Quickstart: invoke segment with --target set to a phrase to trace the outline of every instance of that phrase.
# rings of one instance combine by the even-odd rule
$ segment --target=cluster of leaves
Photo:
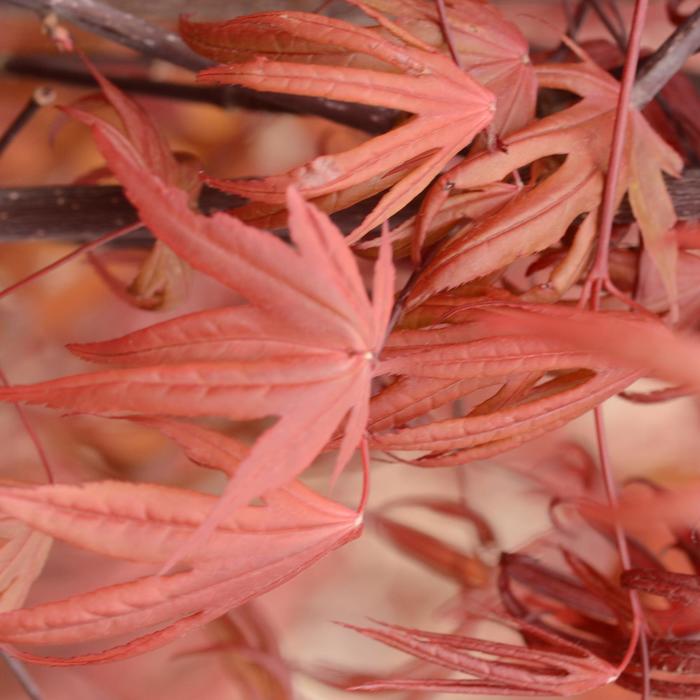
[[[673,309],[686,328],[697,323],[697,258],[674,239],[676,218],[663,175],[679,175],[683,159],[659,134],[674,126],[657,113],[632,112],[613,199],[616,207],[627,194],[636,224],[616,230],[609,265],[616,286],[648,311],[633,314],[609,294],[603,312],[576,308],[598,244],[598,229],[619,92],[619,82],[588,54],[532,65],[521,32],[486,3],[466,0],[447,6],[447,23],[429,0],[353,2],[378,24],[363,28],[319,15],[291,12],[258,13],[219,24],[181,20],[181,33],[194,50],[222,64],[201,72],[200,80],[386,107],[405,113],[393,129],[341,154],[323,155],[286,174],[255,179],[206,181],[252,201],[237,210],[208,217],[198,212],[191,160],[175,157],[146,113],[93,69],[103,95],[120,118],[121,130],[79,103],[64,110],[90,128],[107,166],[158,240],[151,262],[131,290],[140,306],[158,305],[186,264],[217,280],[242,298],[240,304],[180,316],[115,339],[69,346],[82,359],[109,365],[107,369],[0,390],[0,399],[137,422],[174,439],[193,463],[226,473],[229,481],[219,498],[157,484],[113,482],[2,486],[0,505],[7,531],[0,637],[21,658],[60,666],[105,661],[151,650],[279,585],[361,533],[366,497],[355,511],[312,491],[295,479],[324,451],[336,451],[332,478],[337,479],[358,448],[368,471],[368,449],[417,453],[400,459],[423,468],[457,466],[512,450],[577,418],[647,374],[682,385],[677,395],[700,386],[697,340],[676,335],[661,319]],[[678,698],[698,695],[698,682],[650,677],[648,672],[695,673],[697,645],[667,621],[695,603],[700,572],[675,573],[630,540],[635,557],[619,582],[594,568],[566,546],[558,568],[536,562],[531,551],[505,555],[493,568],[381,513],[371,520],[395,545],[486,598],[490,612],[521,634],[522,646],[390,626],[357,631],[471,679],[388,678],[360,683],[358,689],[573,695],[617,681],[625,687]],[[154,565],[153,574],[33,607],[20,607],[50,548],[51,537],[108,557]],[[240,422],[275,417],[251,446],[200,423],[211,416]],[[327,215],[384,192],[361,224],[344,238]],[[494,540],[488,524],[464,504],[424,499],[411,503],[476,523],[484,544]],[[106,648],[70,657],[40,656],[16,648],[73,644],[97,640]],[[664,611],[646,610],[646,624],[624,588],[660,595],[670,602]],[[534,118],[539,88],[575,96],[540,118]],[[386,222],[427,189],[418,213],[390,231]],[[394,261],[411,256],[415,270],[401,290],[396,287]],[[700,556],[689,531],[673,540],[694,568]],[[369,293],[353,252],[376,259]],[[248,658],[277,659],[277,649],[261,641]],[[260,228],[287,222],[290,243]],[[612,540],[608,512],[593,525]]]
[[[431,633],[394,625],[352,628],[369,637],[406,652],[425,662],[400,674],[392,673],[382,677],[355,674],[342,679],[346,684],[363,691],[418,690],[506,695],[577,695],[613,681],[633,692],[643,692],[647,682],[652,695],[679,698],[696,697],[700,689],[697,677],[698,631],[698,544],[694,531],[686,526],[687,517],[672,517],[665,522],[672,525],[667,547],[681,553],[687,573],[672,571],[636,538],[628,537],[632,566],[616,577],[606,575],[572,551],[572,543],[593,535],[598,560],[615,540],[608,513],[602,507],[580,500],[577,509],[577,538],[565,529],[532,542],[519,552],[502,553],[497,566],[489,567],[475,555],[459,551],[447,543],[380,515],[379,532],[408,555],[458,583],[465,591],[459,608],[467,626],[473,625],[475,612],[519,632],[526,646],[489,641],[460,634]],[[493,534],[478,515],[457,502],[412,499],[399,505],[426,507],[464,519],[476,525],[482,543],[492,543]],[[652,595],[665,604],[645,607],[647,634],[644,650],[634,647],[638,638],[628,591],[633,590]],[[641,497],[645,507],[659,513],[688,507],[697,494],[683,496],[654,487],[651,496]],[[621,513],[628,528],[638,527],[642,519],[638,492],[624,501]],[[447,671],[468,674],[470,679],[438,678],[434,673]],[[590,469],[595,467],[587,454],[578,453]],[[590,480],[580,493],[594,494]],[[628,488],[647,490],[648,485]]]

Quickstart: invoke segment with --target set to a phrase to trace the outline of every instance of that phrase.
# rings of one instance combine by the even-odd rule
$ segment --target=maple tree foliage
[[[61,107],[65,115],[88,129],[106,164],[84,176],[83,182],[115,178],[157,242],[133,283],[126,288],[103,266],[99,273],[133,306],[151,311],[177,306],[190,268],[222,285],[237,301],[153,322],[119,337],[68,344],[73,355],[100,368],[0,389],[0,401],[113,419],[160,433],[177,445],[191,463],[225,474],[227,483],[217,495],[140,479],[0,484],[0,642],[8,654],[32,663],[71,667],[142,655],[222,618],[238,684],[253,698],[291,698],[291,671],[253,602],[360,535],[365,521],[385,544],[461,589],[452,632],[430,632],[395,621],[344,627],[413,656],[412,664],[384,671],[297,668],[317,681],[353,691],[506,695],[575,695],[615,684],[644,696],[697,697],[700,567],[694,516],[697,486],[682,493],[651,482],[618,488],[611,473],[600,405],[616,395],[651,405],[699,391],[697,233],[692,223],[679,224],[667,183],[692,155],[695,120],[686,103],[692,84],[679,78],[665,93],[664,111],[633,109],[620,128],[631,78],[612,74],[620,50],[599,43],[580,46],[571,41],[532,60],[524,34],[494,6],[474,0],[352,0],[372,26],[299,11],[264,12],[215,23],[180,18],[179,30],[190,48],[218,64],[199,73],[199,81],[397,110],[395,127],[338,153],[323,153],[283,174],[244,178],[198,176],[198,158],[172,150],[153,117],[82,57],[102,93]],[[385,458],[403,468],[447,473],[495,456],[549,502],[550,530],[495,559],[484,552],[498,547],[497,525],[467,498],[415,495],[368,510],[372,473]],[[38,603],[29,595],[57,541],[107,559],[139,565],[138,574]],[[394,515],[406,508],[473,528],[478,544],[469,550]],[[594,410],[601,475],[589,451],[551,437],[555,430]],[[203,181],[249,201],[230,211],[206,215],[196,206]],[[330,487],[344,479],[357,452],[364,468],[358,507],[342,505]],[[370,213],[345,236],[329,216],[359,203]],[[605,230],[605,208],[617,210],[626,198],[634,223]],[[481,618],[500,624],[509,642],[477,636]],[[671,384],[647,395],[629,387],[644,376]],[[637,12],[626,60],[628,69],[639,49]],[[313,464],[326,478],[312,489],[303,482]],[[219,421],[252,427],[244,439]],[[684,22],[676,3],[668,3],[673,22]],[[107,104],[118,120],[107,119],[94,105]],[[212,643],[190,653],[213,653]]]

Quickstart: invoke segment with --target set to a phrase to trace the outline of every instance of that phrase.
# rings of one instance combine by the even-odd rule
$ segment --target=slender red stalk
[[[615,516],[614,523],[615,538],[623,570],[628,570],[632,568],[626,535],[617,515],[619,504],[619,498],[617,486],[612,472],[602,411],[602,406],[594,408],[594,416],[600,464],[608,503]],[[622,672],[631,659],[637,644],[639,645],[642,664],[643,690],[641,699],[646,700],[650,697],[650,677],[648,644],[643,624],[644,614],[637,590],[630,590],[629,595],[633,613],[633,626],[629,645],[626,654],[619,666]]]
[[[630,98],[639,59],[642,32],[644,27],[649,0],[636,0],[631,31],[615,117],[611,151],[604,188],[598,231],[598,246],[594,263],[584,287],[584,301],[590,296],[593,309],[599,308],[600,294],[603,288],[613,291],[614,287],[609,277],[608,257],[616,200],[616,193],[626,138],[626,131],[629,119],[630,105]]]
[[[644,28],[649,0],[636,0],[615,118],[611,151],[605,182],[598,232],[598,246],[595,260],[583,290],[582,301],[587,302],[589,293],[591,306],[595,310],[600,309],[600,294],[603,288],[618,296],[618,291],[609,279],[609,250],[616,200],[616,193],[626,139],[630,110],[630,98],[639,59],[642,32]],[[633,613],[632,637],[626,654],[620,665],[621,671],[628,664],[638,643],[642,660],[643,688],[642,696],[644,700],[650,696],[650,684],[648,646],[643,624],[643,611],[637,591],[630,591],[630,601]],[[609,457],[602,407],[594,408],[594,416],[600,463],[608,503],[613,512],[617,513],[619,497]],[[617,515],[614,522],[615,537],[623,571],[632,568],[626,536]]]
[[[32,425],[28,417],[24,408],[18,403],[13,403],[26,432],[33,444],[47,477],[48,483],[55,483],[53,472],[47,454],[39,437]],[[4,386],[11,386],[2,369],[0,369],[0,383]]]
[[[142,223],[139,221],[103,235],[80,246],[66,255],[4,289],[0,291],[0,300],[18,289],[46,274],[71,261],[81,255],[89,252],[102,245],[125,235],[141,227]]]

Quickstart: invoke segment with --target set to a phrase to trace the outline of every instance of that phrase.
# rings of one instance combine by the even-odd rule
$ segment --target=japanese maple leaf
[[[467,674],[470,678],[423,678],[419,679],[383,678],[355,686],[355,690],[373,691],[388,690],[418,690],[469,694],[547,696],[564,696],[577,695],[618,680],[626,670],[636,648],[637,635],[629,628],[630,612],[629,599],[625,592],[584,561],[566,549],[562,549],[562,555],[571,573],[557,570],[528,555],[503,553],[499,565],[498,590],[502,605],[483,605],[478,609],[490,611],[484,617],[500,623],[521,635],[524,645],[492,641],[459,634],[444,634],[385,624],[378,628],[347,626],[369,637],[450,671]],[[515,594],[514,583],[528,592],[521,599]]]
[[[339,472],[355,450],[365,430],[371,381],[377,356],[383,344],[393,300],[393,269],[389,243],[385,244],[374,271],[374,303],[370,303],[354,259],[341,234],[326,216],[305,203],[293,187],[288,190],[289,226],[296,249],[268,233],[252,228],[223,213],[207,218],[190,209],[187,193],[162,181],[146,167],[139,153],[121,133],[94,115],[74,111],[75,116],[90,126],[108,165],[123,184],[142,221],[183,259],[249,299],[251,305],[207,311],[164,322],[115,340],[71,347],[78,355],[129,366],[63,378],[28,386],[17,386],[0,391],[0,399],[50,406],[67,411],[109,416],[132,414],[183,416],[219,415],[242,421],[276,414],[280,418],[255,444],[233,476],[216,510],[199,536],[202,541],[224,514],[271,490],[284,485],[311,463],[346,417],[345,434],[340,447],[335,473]]]
[[[495,96],[458,68],[450,59],[401,30],[397,41],[381,37],[376,31],[319,15],[287,11],[255,14],[220,23],[194,23],[182,19],[179,31],[193,49],[213,59],[227,63],[199,73],[200,81],[242,85],[254,89],[322,97],[401,110],[415,115],[396,128],[343,153],[322,156],[286,174],[250,180],[208,181],[216,186],[260,202],[275,204],[283,203],[287,187],[293,182],[306,199],[343,191],[407,167],[406,172],[388,191],[349,239],[354,242],[413,199],[474,136],[491,122],[495,108]]]
[[[397,376],[394,382],[383,387],[372,397],[369,427],[373,447],[394,451],[420,450],[428,453],[412,461],[418,466],[433,467],[455,465],[501,453],[563,425],[629,386],[642,375],[638,364],[621,361],[619,355],[606,355],[585,346],[579,347],[553,333],[536,333],[540,326],[555,329],[559,323],[568,327],[579,319],[576,310],[565,307],[487,300],[458,299],[448,312],[443,311],[422,328],[395,330],[383,350],[379,372]],[[432,410],[461,399],[464,415],[427,420]],[[598,314],[607,326],[624,323],[627,315],[607,312]],[[511,316],[521,322],[510,323]]]
[[[31,662],[70,665],[110,661],[149,651],[166,643],[281,584],[360,533],[363,515],[322,497],[297,482],[267,493],[263,505],[243,507],[223,518],[206,542],[183,559],[186,568],[168,576],[150,575],[26,608],[0,613],[0,643],[25,646],[68,645],[90,641],[105,641],[119,635],[138,635],[132,640],[106,649],[73,657],[46,657],[15,650],[11,652]],[[48,536],[111,558],[161,565],[185,548],[214,508],[216,497],[174,487],[109,481],[75,485],[0,488],[0,510],[26,525],[39,539]],[[158,418],[155,423],[170,430],[189,455],[203,465],[235,475],[245,451],[239,443],[216,432],[183,423],[176,425]]]
[[[350,629],[419,658],[450,670],[470,674],[474,679],[410,679],[380,680],[355,686],[352,690],[372,691],[409,690],[487,695],[576,695],[608,684],[619,675],[619,671],[612,663],[598,657],[583,646],[539,627],[519,620],[517,626],[545,648],[531,648],[459,635],[434,633],[385,623],[381,628],[373,628],[344,625]]]
[[[431,221],[453,191],[476,190],[510,176],[514,171],[547,158],[566,156],[562,164],[553,172],[525,190],[499,211],[456,234],[432,259],[413,289],[408,305],[414,306],[441,290],[449,289],[505,267],[518,258],[540,251],[557,243],[576,219],[584,215],[568,255],[555,268],[546,287],[533,293],[547,301],[555,300],[578,279],[588,263],[595,239],[598,212],[610,149],[619,84],[593,63],[539,65],[536,70],[540,86],[579,94],[582,99],[572,106],[535,122],[504,139],[505,150],[475,154],[442,175],[424,201],[414,242],[414,254],[418,253]],[[626,191],[646,245],[661,272],[669,294],[675,296],[675,268],[676,248],[666,235],[676,221],[673,205],[663,180],[663,172],[678,176],[682,163],[680,156],[655,133],[640,113],[633,111],[630,118],[628,145],[616,194],[618,204]]]
[[[527,40],[516,26],[504,18],[497,8],[476,0],[461,0],[454,3],[446,3],[446,19],[451,40],[458,55],[460,66],[482,85],[492,91],[496,97],[496,110],[492,126],[496,132],[502,136],[524,127],[534,118],[537,95],[537,79],[530,60]],[[432,0],[365,0],[364,4],[394,18],[397,24],[427,44],[447,52],[436,2]]]
[[[580,310],[570,312],[557,318],[530,314],[524,304],[520,309],[503,310],[503,315],[495,314],[492,322],[495,332],[507,330],[512,333],[526,333],[540,341],[548,339],[571,351],[589,353],[593,357],[624,368],[636,369],[639,373],[688,386],[689,393],[700,391],[700,338],[695,334],[674,331],[659,321],[652,318],[630,313],[602,313]]]

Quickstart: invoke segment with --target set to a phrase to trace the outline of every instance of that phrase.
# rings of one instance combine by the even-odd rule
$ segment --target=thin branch
[[[612,140],[598,224],[598,245],[594,263],[589,273],[581,299],[586,301],[587,294],[592,288],[592,305],[594,309],[598,308],[600,292],[605,283],[609,283],[609,247],[616,207],[615,203],[618,178],[622,164],[630,107],[630,99],[640,54],[641,36],[644,27],[649,0],[636,0],[631,29],[615,115]]]
[[[121,186],[103,185],[84,186],[52,186],[0,189],[0,242],[52,239],[79,243],[92,240],[105,233],[137,220],[137,214],[124,195]],[[682,179],[665,178],[672,199],[679,220],[700,219],[700,200],[697,195],[700,190],[700,169],[685,169]],[[205,186],[200,199],[200,208],[207,213],[234,208],[242,204],[244,200]],[[333,216],[342,231],[350,232],[372,208],[375,200],[367,200]],[[631,224],[635,220],[626,199],[616,214],[615,224]],[[140,228],[125,239],[131,244],[153,240],[145,228]],[[395,219],[405,218],[417,208],[415,204]]]
[[[125,196],[121,187],[115,185],[53,186],[0,189],[0,242],[48,240],[61,240],[73,243],[80,243],[92,241],[105,233],[137,221],[138,215]],[[379,194],[331,216],[342,231],[348,233],[356,228],[377,203]],[[240,206],[245,200],[205,186],[199,199],[199,208],[206,213],[228,210]],[[146,228],[140,228],[122,239],[128,245],[140,245],[151,243],[153,238]],[[389,220],[394,227],[417,212],[420,202],[419,197]],[[286,229],[279,229],[281,236]]]
[[[79,242],[89,241],[107,232],[138,221],[138,215],[125,196],[120,186],[89,185],[85,186],[53,186],[18,188],[0,190],[0,236],[4,242],[16,240],[39,240],[46,239]],[[206,212],[229,209],[241,205],[242,199],[205,187],[200,198],[200,207]],[[145,228],[140,228],[127,238],[132,242],[152,238]]]
[[[620,26],[619,21],[619,15],[615,15],[615,19],[618,20],[618,26],[617,28],[610,17],[609,17],[600,0],[588,0],[591,6],[598,17],[619,48],[624,51],[627,44],[627,39],[624,30],[624,25]]]
[[[676,73],[682,68],[688,58],[700,48],[700,7],[662,43],[656,52],[646,59],[638,74],[632,94],[632,103],[635,108],[640,109],[647,105]]]
[[[578,34],[587,16],[590,6],[586,0],[579,0],[574,10],[571,6],[571,0],[562,0],[564,13],[566,18],[566,35],[572,39],[576,40]],[[566,43],[560,42],[559,46],[551,55],[549,60],[556,62],[562,61],[565,57],[569,55],[570,50]]]
[[[20,421],[36,452],[45,474],[47,478],[47,482],[51,484],[55,484],[55,479],[49,458],[45,448],[27,413],[26,408],[18,403],[13,403]],[[10,384],[3,370],[0,367],[0,386],[9,387]],[[11,664],[7,663],[12,668]]]
[[[145,56],[166,61],[193,71],[198,71],[214,64],[188,48],[178,35],[97,0],[8,0],[13,4],[44,15],[51,13],[86,30],[128,47]],[[387,131],[400,114],[394,110],[363,106],[325,99],[254,91],[246,88],[232,86],[227,89],[227,104],[244,106],[250,109],[279,111],[302,114],[311,114],[372,133]]]
[[[157,81],[144,77],[109,75],[109,71],[103,70],[109,77],[110,81],[126,92],[161,98],[208,103],[223,107],[249,107],[243,102],[244,95],[232,95],[230,91],[223,87],[176,82]],[[9,57],[2,66],[5,73],[32,78],[40,78],[45,81],[54,81],[64,84],[90,87],[97,86],[95,79],[75,57],[49,54]],[[95,64],[102,69],[100,60],[94,60]],[[253,104],[250,108],[255,109],[257,105]]]
[[[444,39],[446,43],[453,61],[458,68],[462,68],[460,57],[456,47],[455,41],[452,34],[446,9],[444,0],[435,0],[439,21]]]
[[[144,55],[163,60],[193,71],[201,70],[209,65],[208,61],[191,50],[177,34],[167,31],[136,16],[118,9],[98,0],[10,0],[11,4],[35,11],[42,16],[53,13],[58,17],[83,29],[130,48]]]
[[[128,226],[110,232],[85,243],[51,263],[28,275],[0,291],[0,300],[12,294],[18,289],[44,276],[52,271],[61,267],[85,254],[89,253],[97,248],[124,236],[141,227],[141,222],[138,221]],[[0,369],[0,380],[3,380],[4,385],[8,385],[7,381],[3,379],[2,371]]]

